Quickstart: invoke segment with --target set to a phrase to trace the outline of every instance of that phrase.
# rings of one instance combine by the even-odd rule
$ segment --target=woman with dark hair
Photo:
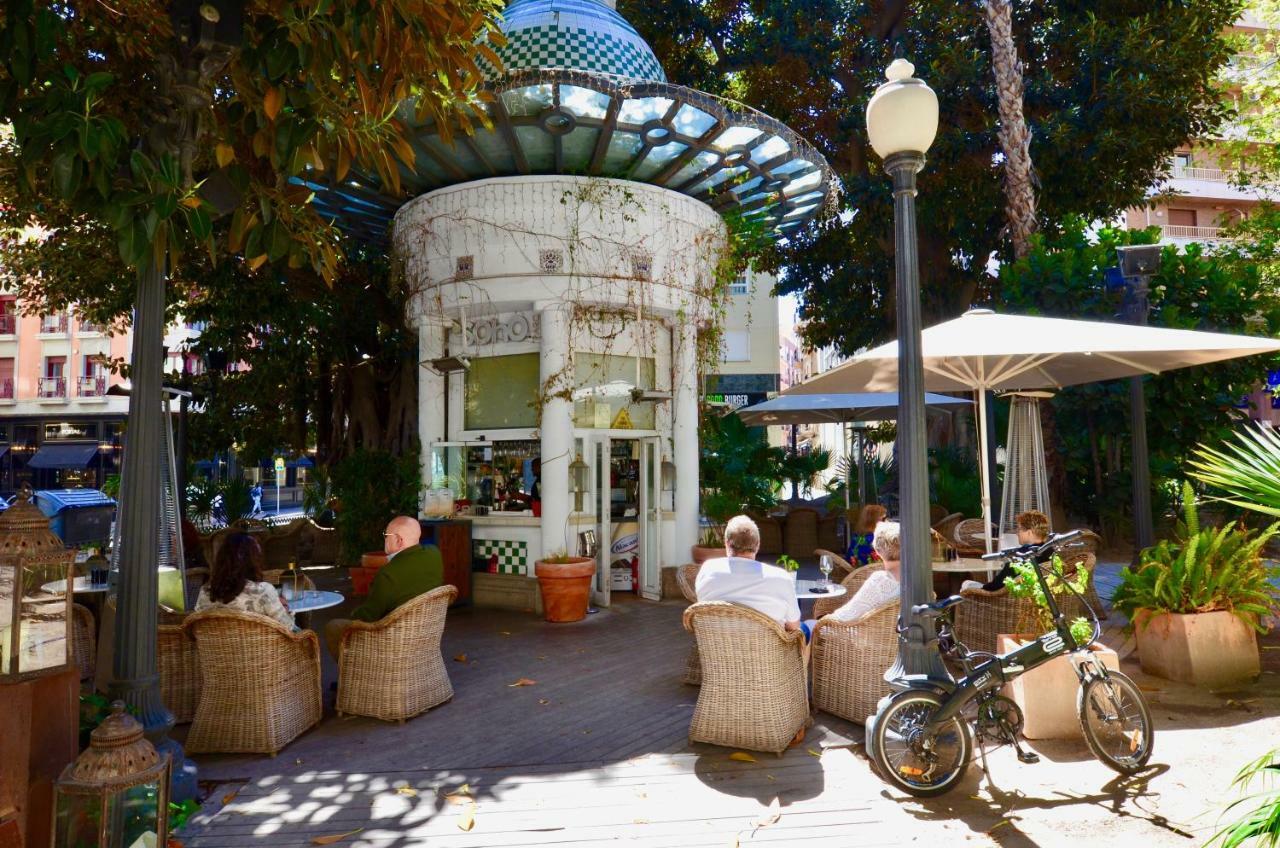
[[[292,629],[296,628],[292,617],[280,599],[274,586],[262,580],[262,550],[257,541],[247,533],[233,533],[224,542],[215,558],[208,581],[201,589],[195,605],[196,611],[211,608],[226,608],[266,616]]]

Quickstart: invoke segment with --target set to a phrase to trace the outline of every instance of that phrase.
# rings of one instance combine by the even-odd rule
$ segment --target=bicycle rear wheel
[[[899,789],[917,797],[931,797],[941,795],[952,789],[966,772],[972,753],[972,743],[967,724],[958,717],[951,718],[930,734],[927,725],[942,703],[940,696],[929,690],[908,690],[894,695],[878,712],[868,740],[868,752],[883,777]]]
[[[1153,749],[1154,731],[1148,706],[1136,684],[1123,673],[1108,670],[1106,677],[1093,677],[1081,686],[1078,693],[1077,708],[1083,734],[1090,749],[1097,759],[1121,774],[1132,774],[1142,769],[1149,760]]]

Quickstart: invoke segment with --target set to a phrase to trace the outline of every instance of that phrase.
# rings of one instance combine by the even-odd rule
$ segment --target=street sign
[[[274,458],[274,468],[277,474],[282,473],[285,469],[285,462],[284,457],[278,456]]]

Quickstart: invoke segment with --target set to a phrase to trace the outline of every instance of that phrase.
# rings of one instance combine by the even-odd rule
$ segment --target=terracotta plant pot
[[[1168,679],[1203,686],[1216,687],[1235,683],[1255,677],[1260,674],[1260,659],[1256,636],[1251,627],[1231,612],[1222,611],[1194,614],[1154,613],[1149,610],[1139,610],[1134,621],[1138,654],[1145,672]]]
[[[585,557],[568,557],[566,562],[535,561],[535,570],[541,594],[545,620],[554,623],[566,623],[580,621],[586,617],[592,580],[596,569],[596,560]]]
[[[1022,675],[1004,686],[1003,693],[1017,704],[1024,714],[1023,735],[1028,739],[1083,739],[1077,711],[1077,696],[1079,680],[1065,653]],[[997,635],[997,652],[1003,653],[1009,652],[1030,641],[1032,637],[1022,636]],[[1114,651],[1096,642],[1091,648],[1108,669],[1118,669],[1118,656]]]
[[[693,545],[691,551],[692,561],[696,564],[701,564],[707,560],[726,556],[725,550],[723,546],[709,547],[711,546]]]
[[[372,551],[362,554],[360,566],[365,568],[378,569],[385,565],[388,561],[388,557],[385,552],[379,551]]]

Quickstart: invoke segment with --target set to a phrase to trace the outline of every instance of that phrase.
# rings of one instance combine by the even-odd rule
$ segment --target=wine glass
[[[833,565],[830,556],[822,555],[820,559],[819,569],[823,575],[823,585],[825,589],[830,586],[830,574],[833,569]]]

